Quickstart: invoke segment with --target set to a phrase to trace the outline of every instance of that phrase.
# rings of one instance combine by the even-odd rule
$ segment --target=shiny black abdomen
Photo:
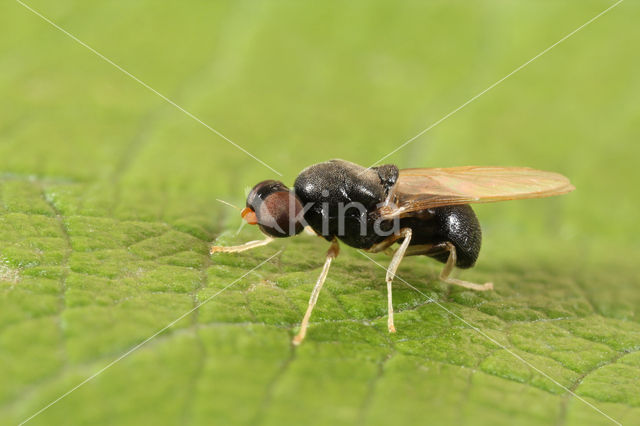
[[[413,231],[410,245],[435,245],[446,242],[451,242],[456,248],[457,259],[456,266],[462,268],[468,268],[474,265],[478,257],[481,245],[481,228],[475,213],[469,205],[457,205],[434,208],[419,212],[413,217],[401,218],[400,227],[410,227]],[[445,250],[428,255],[441,262],[446,262],[449,254]]]

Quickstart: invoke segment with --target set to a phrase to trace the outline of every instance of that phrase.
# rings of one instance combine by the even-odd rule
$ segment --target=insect
[[[276,238],[295,236],[307,226],[330,243],[322,271],[312,291],[307,309],[293,343],[297,345],[302,342],[306,334],[310,317],[332,262],[339,255],[339,241],[367,252],[388,252],[392,257],[386,275],[389,332],[395,332],[392,299],[392,281],[403,256],[425,255],[445,264],[439,277],[443,282],[479,291],[493,290],[493,283],[477,284],[450,277],[453,268],[471,268],[477,260],[481,244],[481,230],[477,217],[469,204],[552,196],[567,193],[575,189],[566,177],[560,174],[521,167],[469,167],[400,169],[393,165],[383,165],[369,169],[344,160],[332,160],[306,167],[296,179],[292,190],[279,181],[269,180],[258,183],[250,192],[241,215],[247,223],[258,226],[267,238],[235,246],[212,246],[210,252],[239,252],[266,245]],[[400,244],[395,250],[390,249],[393,244]]]

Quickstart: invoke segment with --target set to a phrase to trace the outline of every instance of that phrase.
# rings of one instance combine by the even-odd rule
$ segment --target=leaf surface
[[[242,206],[246,188],[276,175],[15,2],[5,2],[0,11],[0,190],[0,424],[19,424],[103,368],[108,368],[33,418],[28,424],[472,424],[580,425],[585,424],[640,424],[640,300],[638,226],[638,57],[629,51],[640,42],[639,6],[626,1],[387,160],[403,167],[446,167],[473,164],[530,166],[569,175],[577,191],[562,197],[477,207],[485,244],[476,268],[460,273],[465,280],[495,283],[494,292],[478,293],[445,285],[436,279],[442,265],[421,256],[404,260],[397,274],[420,291],[395,281],[396,335],[387,334],[385,272],[356,251],[343,247],[331,270],[312,317],[307,340],[296,349],[290,345],[323,262],[327,244],[306,234],[245,253],[208,255],[209,244],[233,245],[261,237],[255,228],[239,229],[239,214],[215,201],[216,197]],[[367,166],[611,4],[604,2],[459,4],[363,2],[344,4],[273,2],[200,2],[190,3],[35,1],[28,4],[276,169],[288,185],[306,165],[337,157]],[[272,261],[238,278],[282,249]],[[134,351],[127,352],[159,331],[158,335]],[[388,258],[377,254],[375,260],[386,266]],[[163,329],[204,301],[202,306]]]

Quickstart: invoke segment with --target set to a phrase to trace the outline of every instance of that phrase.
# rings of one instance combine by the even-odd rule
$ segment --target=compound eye
[[[303,209],[301,203],[292,191],[280,181],[271,180],[267,180],[256,184],[250,192],[247,198],[246,207],[242,214],[243,218],[250,224],[257,223],[262,231],[266,234],[275,237],[286,237],[295,235],[302,231],[303,227],[301,213]]]
[[[295,235],[302,231],[303,227],[301,220],[302,205],[295,195],[289,191],[278,191],[267,195],[256,211],[257,220],[261,230],[269,235],[276,237],[286,237]]]
[[[246,202],[246,206],[255,212],[257,212],[260,204],[265,200],[267,196],[275,192],[284,191],[288,191],[288,188],[281,182],[273,180],[266,180],[256,184],[248,194]]]

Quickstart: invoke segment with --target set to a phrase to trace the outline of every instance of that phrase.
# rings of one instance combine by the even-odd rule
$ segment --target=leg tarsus
[[[292,343],[297,346],[304,340],[312,311],[317,301],[320,292],[328,273],[332,260],[339,255],[339,246],[338,241],[334,238],[327,253],[325,263],[321,273],[313,289],[310,297],[308,306],[300,326],[300,330],[293,340]]]
[[[271,237],[266,237],[265,239],[252,241],[240,245],[234,246],[211,246],[210,250],[210,254],[218,253],[220,252],[225,253],[240,252],[263,246],[268,244],[275,239]]]
[[[440,280],[447,283],[456,285],[478,291],[487,291],[493,289],[493,283],[489,282],[484,284],[477,284],[453,278],[449,276],[455,266],[457,258],[456,255],[456,247],[450,242],[445,242],[443,248],[449,252],[449,256],[443,269],[440,274]]]

